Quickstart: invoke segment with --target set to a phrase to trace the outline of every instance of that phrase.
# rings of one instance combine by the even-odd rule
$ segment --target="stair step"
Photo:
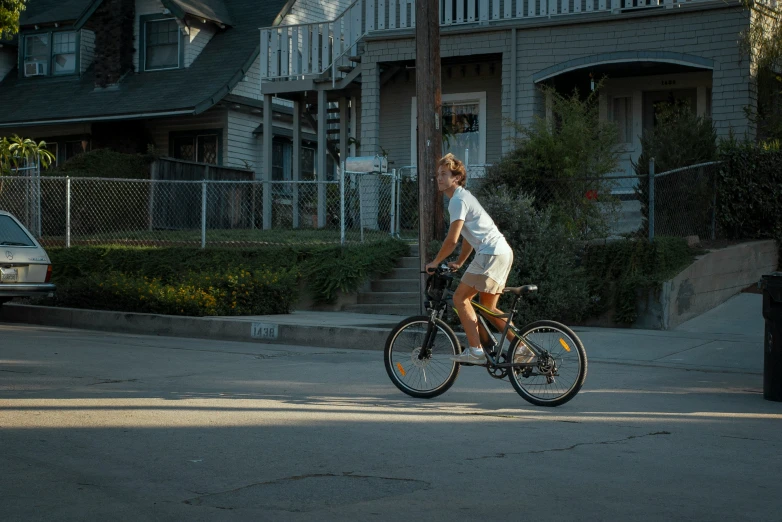
[[[361,63],[361,60],[362,62],[361,56],[357,56],[353,55],[355,56],[350,56],[349,55],[348,60],[355,63]]]
[[[328,108],[327,111],[327,113],[332,114],[341,112],[339,108]]]
[[[420,276],[418,268],[394,268],[390,273],[384,276],[384,279],[405,280],[416,279]]]
[[[341,129],[327,129],[327,134],[337,134],[341,132]]]
[[[338,124],[340,123],[340,119],[338,118],[328,118],[327,120],[327,124]]]
[[[398,265],[399,268],[410,268],[419,269],[420,265],[420,257],[404,257],[399,260]]]
[[[343,307],[343,311],[347,311],[357,313],[408,316],[419,315],[419,305],[395,304],[388,305],[386,304],[360,304],[358,305],[347,305]]]
[[[409,256],[415,257],[419,257],[420,255],[418,242],[414,244],[410,244]]]
[[[394,292],[381,292],[359,293],[357,297],[359,304],[384,304],[389,305],[396,304],[417,305],[421,298],[418,292],[411,292],[398,291]]]
[[[354,66],[344,65],[340,65],[342,66],[337,66],[337,70],[341,72],[348,73],[352,72],[355,68]]]
[[[418,292],[420,283],[417,279],[411,279],[407,280],[399,279],[383,279],[370,282],[370,287],[373,292]]]

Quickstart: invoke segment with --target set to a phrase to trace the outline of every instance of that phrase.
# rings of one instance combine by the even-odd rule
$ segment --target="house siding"
[[[0,82],[17,64],[17,51],[16,47],[4,46],[0,48]]]
[[[184,67],[190,67],[208,43],[217,32],[217,28],[212,24],[208,22],[206,24],[197,22],[189,28],[190,34],[185,36],[184,61],[185,59]]]
[[[412,99],[416,94],[416,82],[415,71],[403,71],[381,88],[379,145],[388,153],[388,157],[396,169],[416,163],[416,158],[411,157],[411,138]],[[452,94],[486,92],[486,163],[496,162],[502,155],[502,80],[501,62],[499,58],[494,63],[494,73],[490,72],[488,64],[482,64],[478,72],[475,67],[476,63],[465,66],[463,77],[460,65],[450,67],[451,77],[448,77],[448,66],[443,66],[442,95]],[[471,163],[478,162],[473,159]]]
[[[92,64],[95,56],[95,34],[93,31],[82,29],[80,36],[80,73],[84,73]]]
[[[224,158],[224,165],[241,168],[248,168],[255,171],[257,176],[261,169],[261,154],[262,146],[261,137],[252,133],[263,121],[261,115],[253,115],[237,111],[229,110],[227,114],[226,151]]]
[[[260,93],[260,56],[253,63],[243,79],[232,89],[231,94],[259,100],[263,99]]]
[[[349,0],[323,1],[325,0],[297,0],[293,5],[289,12],[285,15],[280,25],[291,25],[323,21],[330,21],[335,19],[347,9],[353,2]]]
[[[442,58],[498,53],[502,55],[501,119],[510,117],[512,104],[515,104],[517,122],[530,125],[535,115],[544,115],[544,99],[533,81],[533,75],[546,68],[573,59],[622,51],[657,51],[665,49],[713,60],[712,114],[718,134],[724,136],[732,130],[739,135],[755,132],[743,110],[754,101],[754,88],[750,73],[749,60],[741,56],[737,43],[738,35],[747,25],[748,21],[743,8],[733,6],[680,12],[665,11],[645,17],[534,27],[518,26],[516,42],[512,42],[510,29],[442,35],[441,54]],[[380,129],[387,123],[375,108],[381,93],[374,78],[364,83],[362,90],[362,144],[363,154],[373,154],[388,133]],[[375,73],[378,63],[415,60],[415,40],[411,38],[367,41],[362,60],[362,70]],[[511,126],[503,126],[501,136],[502,153],[507,153],[512,146],[509,140],[513,133]],[[516,77],[512,79],[511,48],[517,46]],[[516,100],[510,100],[511,82],[516,82]],[[487,151],[487,161],[493,161],[494,156]],[[409,119],[409,111],[398,111]],[[400,124],[396,122],[398,132],[402,131]]]

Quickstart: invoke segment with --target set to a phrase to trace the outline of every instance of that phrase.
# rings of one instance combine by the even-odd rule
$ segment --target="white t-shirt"
[[[473,247],[477,254],[501,255],[512,252],[511,248],[491,218],[478,201],[470,192],[462,187],[457,187],[448,205],[451,223],[458,220],[464,221],[461,234],[468,243]]]

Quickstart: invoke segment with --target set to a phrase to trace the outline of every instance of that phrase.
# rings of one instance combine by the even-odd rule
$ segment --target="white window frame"
[[[442,94],[442,103],[473,103],[478,102],[479,108],[479,122],[481,150],[476,159],[470,151],[469,165],[486,165],[486,141],[487,143],[486,128],[487,115],[486,106],[486,91],[477,92]],[[416,142],[417,112],[417,101],[416,97],[412,97],[411,126],[411,147],[410,151],[411,155],[410,165],[417,166],[417,146]],[[465,158],[458,158],[463,161]],[[442,121],[440,125],[442,130]]]

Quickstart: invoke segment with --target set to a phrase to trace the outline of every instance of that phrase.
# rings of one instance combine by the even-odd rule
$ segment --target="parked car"
[[[50,283],[52,268],[50,260],[46,252],[43,248],[16,217],[8,212],[0,210],[0,305],[16,297],[52,296],[56,288],[54,284]]]

